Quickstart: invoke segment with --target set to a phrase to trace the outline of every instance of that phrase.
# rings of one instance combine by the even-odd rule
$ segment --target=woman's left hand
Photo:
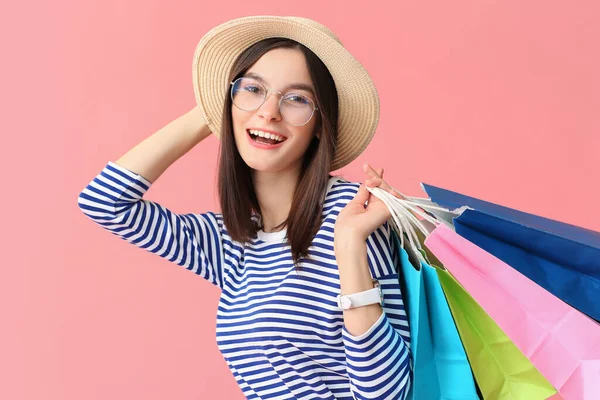
[[[367,162],[363,166],[363,170],[366,176],[365,184],[361,184],[356,196],[340,211],[335,224],[334,233],[334,237],[352,238],[366,240],[368,236],[392,216],[391,215],[386,205],[378,198],[370,193],[366,188],[367,186],[371,188],[378,187],[388,192],[396,197],[403,199],[404,197],[390,187],[383,179],[383,168],[376,171]],[[363,205],[368,201],[367,208]]]

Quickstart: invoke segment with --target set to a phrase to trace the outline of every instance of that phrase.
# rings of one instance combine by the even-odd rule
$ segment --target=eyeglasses
[[[280,92],[266,88],[262,83],[255,79],[247,77],[241,77],[231,83],[231,96],[233,104],[238,108],[245,111],[252,111],[256,110],[262,106],[266,100],[269,92],[274,92],[280,95],[279,106],[279,110],[282,117],[285,122],[292,126],[301,126],[307,124],[311,119],[317,107],[312,99],[302,94],[290,92],[284,94]]]

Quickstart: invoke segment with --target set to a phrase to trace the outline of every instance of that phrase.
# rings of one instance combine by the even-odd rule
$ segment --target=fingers
[[[373,179],[369,179],[365,180],[365,185],[369,187],[376,187],[384,183],[383,179],[379,178],[371,178]]]
[[[380,168],[377,170],[373,169],[369,163],[363,163],[363,170],[367,175],[368,179],[365,180],[365,185],[370,188],[375,187],[379,187],[384,190],[388,192],[396,197],[401,199],[405,199],[401,194],[396,191],[388,184],[383,179],[384,168]]]
[[[366,174],[368,178],[380,178],[381,176],[379,172],[372,168],[370,164],[368,163],[364,163],[363,166],[363,170]]]
[[[382,179],[384,170],[381,167],[377,170],[373,169],[369,163],[363,163],[363,170],[367,176],[367,180],[365,181],[365,185],[369,187],[381,187],[383,190],[390,191],[390,186]]]
[[[361,184],[358,191],[355,196],[350,202],[354,202],[356,203],[364,206],[365,202],[369,199],[370,193],[366,188],[364,184]]]

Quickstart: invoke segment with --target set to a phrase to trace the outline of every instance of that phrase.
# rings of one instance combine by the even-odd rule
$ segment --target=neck
[[[299,180],[300,172],[300,167],[284,171],[274,172],[253,171],[253,182],[262,217],[263,232],[270,232],[287,218],[289,214],[295,190]]]

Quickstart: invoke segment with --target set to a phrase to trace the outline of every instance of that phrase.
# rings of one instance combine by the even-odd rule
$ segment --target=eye
[[[253,84],[247,84],[242,87],[242,90],[245,91],[256,94],[260,94],[264,91],[262,89],[259,85]]]
[[[311,100],[307,97],[299,94],[293,93],[292,93],[285,96],[284,101],[292,103],[302,105],[306,104],[307,105],[311,103]]]

